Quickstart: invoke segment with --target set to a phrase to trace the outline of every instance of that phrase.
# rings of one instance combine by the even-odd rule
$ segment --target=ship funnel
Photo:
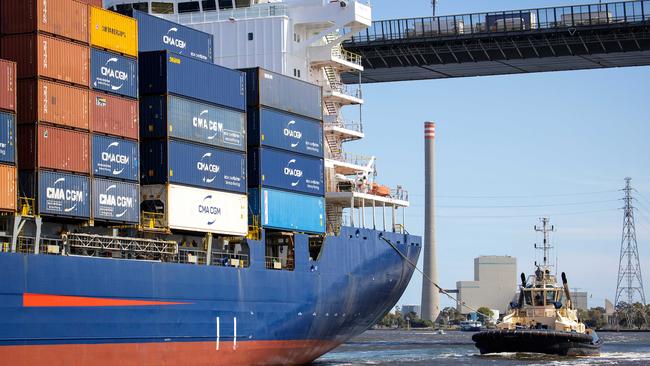
[[[438,283],[437,259],[435,235],[435,122],[425,122],[424,127],[425,155],[425,221],[424,244],[424,273],[432,280],[430,281],[423,277],[422,290],[422,300],[421,305],[423,320],[437,321],[436,320],[440,312],[440,293],[438,288],[431,282]]]

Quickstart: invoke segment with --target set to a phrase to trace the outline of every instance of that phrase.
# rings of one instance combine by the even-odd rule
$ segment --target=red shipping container
[[[76,128],[88,130],[89,126],[89,119],[88,106],[89,90],[40,79],[28,79],[19,81],[18,124],[32,124],[36,122],[46,122]]]
[[[31,170],[41,168],[88,174],[90,169],[89,152],[89,144],[90,136],[89,132],[84,132],[42,125],[23,125],[18,127],[19,168]]]
[[[122,137],[135,140],[139,139],[139,104],[137,100],[128,99],[106,94],[99,92],[91,91],[90,96],[90,118],[91,130],[95,132]]]
[[[32,78],[40,76],[77,84],[89,87],[89,58],[90,50],[88,46],[40,34],[28,34],[26,35],[19,35],[3,36],[1,46],[2,58],[15,61],[17,65],[19,78]]]
[[[27,0],[13,1],[2,0],[0,4],[0,11],[3,17],[0,27],[3,34],[20,34],[41,31],[72,39],[88,44],[88,5],[72,0]]]
[[[102,8],[103,6],[103,0],[77,0],[79,1],[86,4]]]
[[[0,60],[0,109],[16,112],[16,64],[13,62],[4,60]]]
[[[0,165],[0,211],[16,211],[17,203],[17,171],[16,167],[12,166]]]

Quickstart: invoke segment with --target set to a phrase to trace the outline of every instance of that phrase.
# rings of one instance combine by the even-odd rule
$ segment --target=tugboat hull
[[[601,341],[596,335],[542,330],[490,330],[477,333],[472,337],[476,347],[480,350],[481,354],[504,353],[538,353],[565,356],[595,356],[600,355]]]

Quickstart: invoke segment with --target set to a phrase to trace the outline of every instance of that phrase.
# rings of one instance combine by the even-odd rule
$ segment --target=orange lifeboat
[[[386,186],[380,185],[376,183],[372,183],[372,189],[371,193],[374,195],[380,196],[382,197],[386,197],[390,196],[390,188]]]

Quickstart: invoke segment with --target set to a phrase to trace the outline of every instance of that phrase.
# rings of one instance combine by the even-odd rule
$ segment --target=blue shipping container
[[[242,69],[246,73],[247,85],[247,102],[250,107],[266,106],[319,120],[323,119],[322,100],[322,88],[317,85],[284,75],[275,73],[259,68],[254,68],[250,69]]]
[[[242,151],[246,151],[246,128],[245,113],[224,108],[171,95],[165,96],[151,96],[140,99],[140,115],[141,137],[149,139],[174,138]]]
[[[286,152],[269,148],[260,148],[249,150],[249,174],[250,178],[249,183],[249,187],[265,186],[298,192],[322,196],[325,194],[324,189],[324,160],[308,156]]]
[[[194,144],[174,140],[162,141],[146,141],[141,143],[142,169],[142,184],[164,184],[169,183],[195,186],[205,188],[242,193],[247,192],[246,165],[246,153],[217,149],[210,146]]]
[[[15,115],[2,112],[0,115],[0,163],[15,164],[16,160],[15,151],[16,147],[15,143],[16,139],[16,120]]]
[[[121,179],[134,181],[138,181],[139,175],[139,143],[119,138],[99,135],[93,135],[92,147],[93,151],[92,164],[92,170],[94,175],[117,179]]]
[[[139,185],[135,183],[128,183],[110,180],[94,178],[92,184],[92,208],[94,220],[125,223],[140,223],[140,198]]]
[[[265,188],[254,188],[249,191],[249,204],[252,215],[259,216],[262,227],[313,233],[325,233],[325,205],[324,198],[320,197],[301,194]]]
[[[210,63],[201,61],[165,51],[139,53],[140,70],[140,92],[144,95],[160,95],[169,93],[192,98],[242,111],[246,111],[246,92],[245,77],[243,73]]]
[[[323,158],[324,154],[323,143],[323,122],[269,108],[261,107],[263,108],[250,108],[248,114],[249,144],[253,146],[267,146],[297,153],[301,153]]]
[[[90,183],[88,177],[78,175],[41,170],[36,172],[32,171],[21,171],[19,174],[20,196],[36,198],[38,205],[37,210],[40,215],[60,216],[85,219],[90,218]]]
[[[186,56],[209,62],[213,62],[213,36],[209,34],[139,11],[134,11],[133,16],[138,22],[138,48],[139,52],[166,50]]]
[[[126,57],[116,54],[98,50],[93,48],[91,51],[91,88],[98,90],[109,92],[133,98],[138,98],[138,61],[134,59]]]

